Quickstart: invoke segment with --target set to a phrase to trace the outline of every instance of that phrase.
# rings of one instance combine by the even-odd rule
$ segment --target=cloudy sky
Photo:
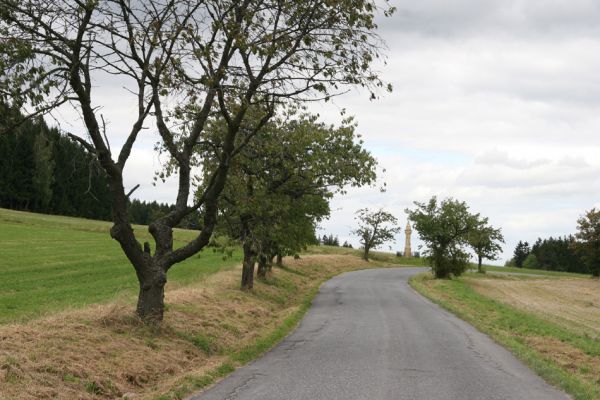
[[[404,209],[416,201],[425,201],[434,195],[463,200],[503,230],[507,242],[501,263],[510,256],[517,241],[574,233],[577,219],[584,211],[600,204],[600,1],[590,0],[391,0],[398,10],[392,18],[380,20],[380,33],[389,46],[387,65],[379,67],[382,77],[394,85],[394,93],[382,95],[378,101],[369,101],[366,93],[353,92],[337,98],[333,104],[312,106],[312,110],[321,114],[325,121],[340,122],[339,109],[344,108],[357,119],[366,144],[387,171],[380,179],[387,183],[388,191],[382,194],[375,188],[352,189],[346,196],[334,199],[332,217],[323,223],[321,232],[332,233],[355,244],[357,240],[350,236],[354,212],[361,207],[385,207],[406,224]],[[160,161],[151,149],[156,137],[150,134],[143,138],[126,171],[128,185],[142,184],[137,195],[143,199],[173,202],[175,194],[172,182],[155,189],[151,185],[152,171],[160,167]],[[110,99],[103,110],[115,127],[127,120],[131,98],[115,95],[116,83],[97,89]],[[401,234],[393,249],[402,249],[404,241]],[[65,128],[77,131],[76,123],[63,123]],[[66,110],[59,119],[73,121]]]
[[[332,218],[323,224],[323,231],[336,233],[348,240],[353,211],[365,205],[385,207],[405,221],[404,209],[416,201],[425,201],[434,195],[464,200],[476,211],[490,218],[492,224],[502,228],[507,242],[501,263],[510,256],[517,241],[574,233],[577,219],[584,211],[600,204],[600,19],[600,2],[592,0],[420,0],[416,1],[391,1],[399,9],[392,18],[380,21],[381,33],[388,43],[388,65],[381,69],[384,78],[393,84],[395,91],[375,102],[369,102],[364,94],[353,93],[336,100],[337,105],[356,115],[367,145],[388,171],[382,177],[389,187],[385,195],[373,190],[351,191],[347,197],[335,199]],[[324,118],[335,122],[336,106],[318,108]],[[402,249],[404,239],[400,238],[393,249]]]

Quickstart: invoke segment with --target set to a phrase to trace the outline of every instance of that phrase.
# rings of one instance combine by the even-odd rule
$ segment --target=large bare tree
[[[216,223],[218,199],[226,181],[230,161],[273,115],[275,105],[292,101],[326,99],[347,90],[349,85],[365,87],[371,94],[382,84],[371,66],[383,48],[373,20],[378,11],[388,16],[394,10],[386,4],[383,9],[370,0],[81,0],[0,0],[0,101],[27,110],[31,116],[46,113],[60,106],[71,105],[81,114],[86,134],[82,136],[70,135],[97,158],[107,174],[112,197],[113,225],[110,232],[134,267],[140,284],[137,313],[146,322],[162,321],[164,306],[164,288],[169,268],[201,250],[209,241]],[[140,244],[130,224],[128,206],[132,191],[124,187],[123,171],[144,125],[151,124],[160,137],[158,149],[167,153],[172,160],[170,173],[177,175],[178,187],[174,211],[150,223],[149,230],[154,240],[154,252],[149,243]],[[106,125],[97,88],[109,76],[114,76],[131,95],[137,109],[131,116],[129,132],[114,132]],[[212,147],[217,164],[198,197],[190,197],[192,161],[197,144]],[[183,218],[196,211],[201,211],[202,227],[194,239],[177,249],[173,245],[173,229]],[[205,136],[205,130],[217,114],[226,121],[226,127],[218,138]],[[249,106],[261,110],[263,114],[252,124],[244,123]],[[125,134],[126,138],[119,149],[111,148],[109,138]]]

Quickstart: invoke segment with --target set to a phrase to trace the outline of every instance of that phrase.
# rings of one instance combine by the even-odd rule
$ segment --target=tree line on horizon
[[[506,262],[506,266],[511,266],[519,268],[538,269],[542,270],[589,274],[596,277],[600,276],[600,211],[593,208],[580,217],[577,222],[577,232],[573,235],[561,237],[538,238],[531,247],[527,241],[519,241],[514,250],[512,258]]]
[[[22,117],[21,112],[0,104],[0,131],[4,131],[0,138],[0,207],[17,210],[109,221],[111,217],[111,199],[106,174],[95,159],[78,143],[59,131],[57,127],[49,127],[42,118],[26,121],[18,127],[10,127],[8,121]],[[165,215],[172,211],[174,206],[170,204],[132,199],[130,203],[130,221],[135,224],[148,225],[150,221]],[[178,227],[192,229],[199,227],[191,217],[181,222]]]

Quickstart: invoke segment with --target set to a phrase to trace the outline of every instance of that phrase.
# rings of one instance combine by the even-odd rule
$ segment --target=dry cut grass
[[[600,280],[596,279],[491,279],[468,279],[469,284],[479,293],[524,311],[531,312],[561,325],[568,329],[600,340]]]
[[[231,355],[240,351],[272,333],[288,317],[298,310],[312,290],[326,278],[345,271],[376,266],[349,255],[318,255],[296,260],[286,259],[286,268],[276,269],[267,282],[257,282],[254,291],[244,292],[239,290],[240,269],[217,273],[196,284],[166,292],[167,310],[164,323],[160,329],[151,329],[140,324],[133,314],[131,303],[115,303],[68,311],[28,322],[0,326],[0,399],[104,399],[127,398],[134,399],[177,398],[184,396],[189,389],[173,390],[188,380],[205,376],[207,372],[224,365],[235,366],[238,361]]]

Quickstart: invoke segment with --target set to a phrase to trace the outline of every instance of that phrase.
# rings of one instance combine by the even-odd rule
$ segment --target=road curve
[[[205,392],[190,398],[194,400],[379,400],[485,400],[540,400],[569,399],[567,395],[544,382],[506,350],[466,323],[425,299],[408,286],[407,278],[423,270],[416,268],[398,268],[354,271],[337,276],[324,284],[299,328],[263,357],[237,370],[227,378]]]

